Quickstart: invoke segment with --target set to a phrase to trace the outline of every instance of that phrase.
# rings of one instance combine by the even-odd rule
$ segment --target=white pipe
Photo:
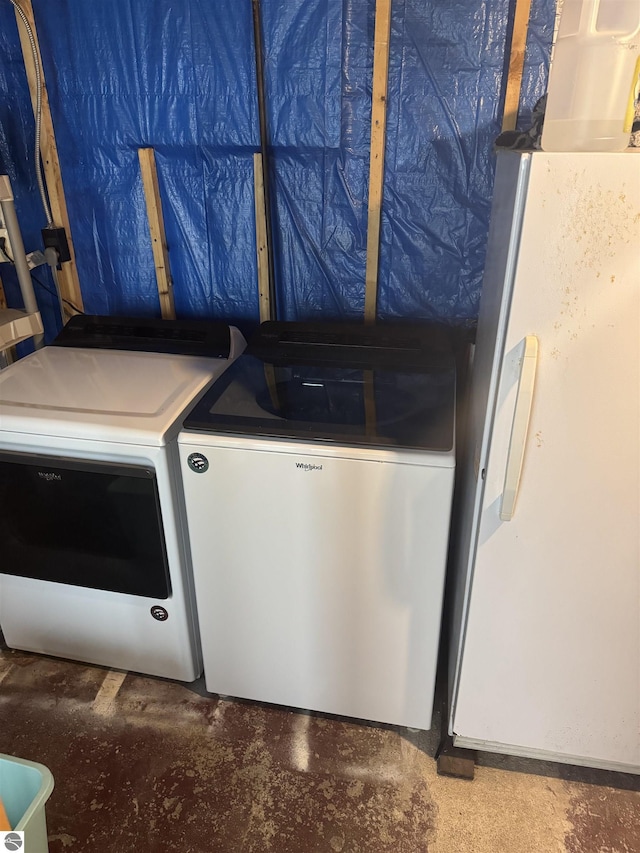
[[[14,201],[8,177],[0,175],[0,206],[12,253],[19,284],[25,308],[30,313],[38,313],[38,307],[28,266],[21,234],[15,210]],[[44,338],[43,334],[34,335],[34,345],[37,350],[43,346]]]

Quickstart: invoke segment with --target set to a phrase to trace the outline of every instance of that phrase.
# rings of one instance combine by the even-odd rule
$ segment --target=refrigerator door
[[[467,614],[458,627],[457,668],[450,725],[457,744],[640,772],[640,416],[640,289],[638,279],[640,235],[640,152],[621,154],[564,154],[502,155],[496,179],[496,197],[504,192],[503,181],[514,179],[514,157],[519,161],[520,191],[526,186],[526,204],[514,206],[509,233],[491,235],[478,338],[476,367],[496,361],[491,379],[477,375],[479,385],[489,386],[488,404],[472,415],[470,446],[476,450],[467,484],[476,500],[467,499],[462,528],[467,540],[457,559],[460,584],[459,613]],[[538,339],[531,410],[521,449],[521,471],[511,519],[505,521],[505,479],[513,457],[519,399],[527,340]],[[518,245],[517,263],[510,271],[503,244]]]

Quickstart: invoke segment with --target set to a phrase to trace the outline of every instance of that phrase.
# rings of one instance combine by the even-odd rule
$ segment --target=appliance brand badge
[[[49,482],[52,481],[62,481],[62,475],[52,472],[37,471],[39,477]]]
[[[209,467],[209,462],[206,456],[201,453],[193,453],[188,456],[187,462],[190,469],[196,473],[203,473],[207,471]]]
[[[157,605],[151,607],[150,612],[153,618],[159,621],[166,621],[169,617],[168,611],[164,607]]]
[[[308,463],[296,462],[296,467],[305,471],[319,471],[323,470],[323,465],[312,464]]]

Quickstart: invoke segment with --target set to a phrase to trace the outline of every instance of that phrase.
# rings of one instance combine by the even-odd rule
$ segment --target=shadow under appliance
[[[0,626],[10,647],[187,681],[197,678],[202,670],[185,531],[176,440],[182,413],[243,349],[244,341],[238,330],[219,323],[138,320],[79,316],[72,319],[55,342],[0,372]]]
[[[264,323],[244,355],[212,386],[186,420],[179,440],[207,689],[212,692],[365,719],[424,728],[430,727],[454,473],[454,365],[446,340],[434,329],[378,325],[279,323]]]

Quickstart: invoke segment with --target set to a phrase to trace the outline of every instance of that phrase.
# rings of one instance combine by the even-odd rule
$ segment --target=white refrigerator
[[[452,563],[454,589],[449,656],[449,732],[458,746],[640,773],[640,150],[619,153],[499,153],[489,243],[473,366],[464,457],[460,464]]]

